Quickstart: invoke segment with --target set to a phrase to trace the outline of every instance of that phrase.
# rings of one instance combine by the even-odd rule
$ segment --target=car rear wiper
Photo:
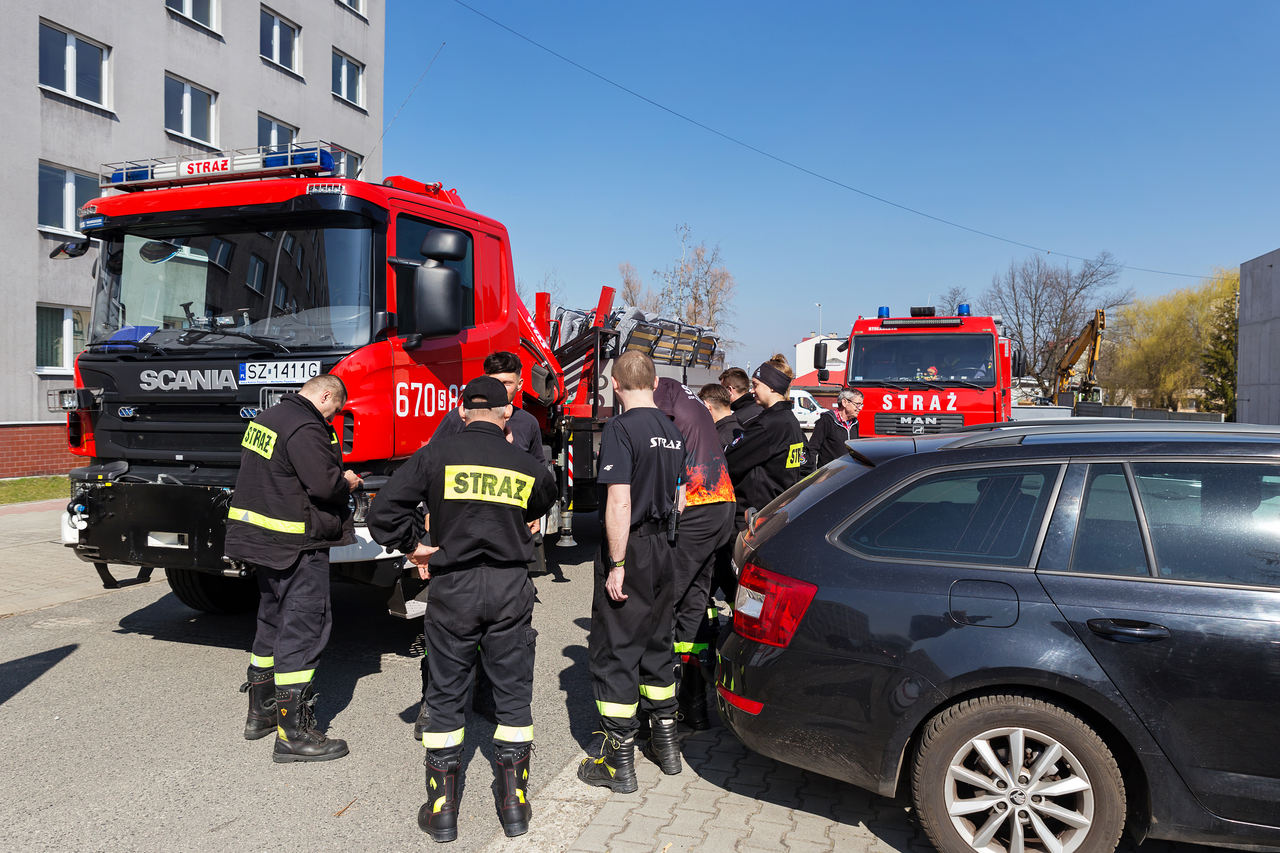
[[[246,332],[223,328],[213,329],[189,329],[176,339],[179,343],[188,346],[210,335],[232,336],[248,340],[270,348],[277,352],[290,353],[289,349],[281,343],[272,339]]]

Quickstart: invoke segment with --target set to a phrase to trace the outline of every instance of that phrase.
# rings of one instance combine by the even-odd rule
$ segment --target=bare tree
[[[1095,309],[1111,310],[1130,301],[1133,292],[1118,286],[1120,267],[1108,252],[1102,253],[1073,270],[1070,264],[1052,265],[1038,254],[1020,263],[1011,262],[1007,272],[993,276],[992,284],[982,297],[981,308],[984,313],[1002,315],[1003,332],[1023,354],[1027,363],[1026,375],[1035,377],[1043,395],[1050,396],[1054,383],[1054,369],[1070,344],[1092,316]]]
[[[654,270],[664,283],[661,294],[664,311],[669,311],[685,322],[709,327],[722,331],[733,328],[728,318],[733,314],[732,301],[737,282],[723,264],[718,245],[709,249],[704,242],[691,246],[691,229],[686,223],[677,227],[681,251],[679,259],[665,270]]]
[[[644,286],[634,266],[630,262],[619,263],[618,269],[622,280],[620,295],[623,302],[647,313],[656,313],[661,311],[661,296],[651,289]]]
[[[944,313],[949,315],[955,312],[960,304],[965,304],[971,302],[966,288],[960,285],[956,285],[949,288],[942,294],[940,307]]]
[[[517,294],[528,309],[532,311],[535,305],[535,292],[546,292],[550,294],[551,305],[562,305],[564,301],[564,288],[555,267],[544,273],[541,284],[531,290],[523,278],[518,277],[516,286]]]

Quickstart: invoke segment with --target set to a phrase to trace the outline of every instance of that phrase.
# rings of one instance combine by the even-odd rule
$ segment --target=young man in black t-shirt
[[[577,773],[584,782],[627,794],[638,790],[634,766],[634,745],[641,709],[651,717],[652,735],[644,751],[670,776],[682,770],[675,729],[677,707],[672,648],[675,555],[668,533],[674,514],[683,508],[683,487],[679,482],[686,463],[685,439],[667,416],[655,407],[653,396],[657,383],[653,362],[645,354],[630,350],[615,360],[611,384],[625,411],[605,424],[597,469],[605,536],[595,562],[595,584],[588,644],[594,695],[606,737],[599,759],[584,758]]]

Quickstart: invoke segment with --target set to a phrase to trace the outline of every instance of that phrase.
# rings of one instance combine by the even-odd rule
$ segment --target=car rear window
[[[918,479],[888,496],[838,534],[839,542],[872,557],[991,564],[1005,566],[1027,566],[1050,494],[1061,467],[1056,465],[990,467],[937,472]]]
[[[1144,462],[1131,465],[1147,522],[1159,576],[1166,579],[1280,587],[1280,465],[1260,463],[1194,462]]]

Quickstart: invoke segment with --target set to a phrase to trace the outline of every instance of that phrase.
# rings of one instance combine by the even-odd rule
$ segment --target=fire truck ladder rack
[[[293,175],[298,177],[334,175],[337,155],[347,153],[341,146],[319,140],[227,150],[200,156],[177,155],[104,164],[99,175],[99,188],[128,191],[165,186]]]

